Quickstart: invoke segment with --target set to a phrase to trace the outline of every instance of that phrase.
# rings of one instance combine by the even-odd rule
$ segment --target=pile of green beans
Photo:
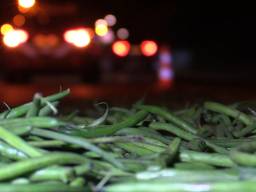
[[[180,110],[169,110],[165,107],[146,105],[142,102],[138,102],[129,109],[117,107],[109,107],[106,103],[101,117],[89,117],[76,111],[70,114],[61,114],[58,110],[59,101],[70,94],[70,90],[66,90],[44,98],[41,94],[35,94],[32,101],[23,105],[0,112],[0,192],[83,192],[87,191],[98,192],[143,192],[148,191],[177,192],[181,191],[192,192],[225,191],[256,191],[256,117],[251,108],[246,110],[242,103],[227,105],[214,102],[207,102]]]

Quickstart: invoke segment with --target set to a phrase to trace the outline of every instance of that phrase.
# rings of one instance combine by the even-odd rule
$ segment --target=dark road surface
[[[206,100],[212,100],[227,103],[249,100],[256,100],[256,91],[252,85],[237,85],[229,83],[230,84],[208,84],[203,82],[186,83],[178,82],[170,90],[160,90],[154,85],[99,85],[73,84],[66,84],[61,86],[58,84],[9,84],[1,82],[0,85],[0,101],[6,103],[11,106],[15,106],[31,100],[35,92],[43,93],[43,95],[47,95],[58,92],[61,89],[71,88],[71,95],[64,100],[64,105],[76,108],[82,107],[97,102],[105,101],[110,103],[112,105],[128,106],[141,99],[144,97],[147,103],[173,106],[182,106]],[[0,110],[4,110],[4,105],[2,105]]]

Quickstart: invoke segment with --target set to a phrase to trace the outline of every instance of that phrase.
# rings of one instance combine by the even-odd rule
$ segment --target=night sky
[[[186,49],[195,55],[193,62],[195,68],[200,68],[211,69],[218,68],[230,70],[237,69],[235,70],[245,69],[255,68],[256,58],[255,54],[256,32],[255,25],[256,15],[253,4],[241,1],[237,3],[233,1],[223,3],[223,1],[195,1],[175,0],[163,1],[165,0],[151,1],[138,0],[106,1],[99,0],[89,1],[79,1],[53,0],[43,1],[40,3],[48,3],[57,4],[68,2],[72,2],[78,5],[79,8],[75,18],[83,18],[90,25],[97,19],[109,13],[115,14],[118,18],[118,26],[130,29],[132,42],[137,43],[143,39],[150,38],[156,39],[160,42],[170,44],[174,50],[179,49]],[[7,21],[15,12],[14,1],[4,0],[0,2],[0,9],[1,22]]]

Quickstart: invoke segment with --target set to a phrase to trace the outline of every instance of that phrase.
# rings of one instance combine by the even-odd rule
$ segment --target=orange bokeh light
[[[155,41],[147,40],[145,42],[144,40],[141,44],[141,48],[142,54],[148,57],[153,56],[157,53],[158,49],[158,46]]]
[[[130,43],[127,41],[117,41],[112,45],[112,49],[115,54],[120,57],[124,57],[128,55],[130,51],[131,47]]]
[[[14,24],[19,27],[23,26],[25,24],[26,20],[24,16],[20,14],[19,14],[15,16],[14,15],[13,22]]]

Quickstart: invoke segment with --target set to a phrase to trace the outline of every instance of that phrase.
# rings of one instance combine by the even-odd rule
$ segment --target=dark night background
[[[256,60],[254,47],[256,42],[255,33],[255,14],[252,3],[235,2],[235,1],[223,3],[223,1],[186,1],[182,0],[176,1],[172,0],[168,1],[134,1],[130,0],[114,1],[95,1],[73,1],[79,3],[79,17],[84,18],[91,24],[96,19],[108,13],[113,13],[117,15],[120,23],[130,29],[131,33],[131,41],[136,42],[143,38],[153,38],[165,43],[170,43],[173,48],[185,48],[189,50],[194,54],[193,61],[194,69],[208,69],[212,70],[220,69],[224,71],[251,71],[247,69],[254,68]],[[1,21],[4,21],[6,17],[11,17],[16,10],[10,1],[5,0],[0,2]],[[66,0],[51,0],[49,1],[40,1],[43,2],[57,3],[71,2]]]

